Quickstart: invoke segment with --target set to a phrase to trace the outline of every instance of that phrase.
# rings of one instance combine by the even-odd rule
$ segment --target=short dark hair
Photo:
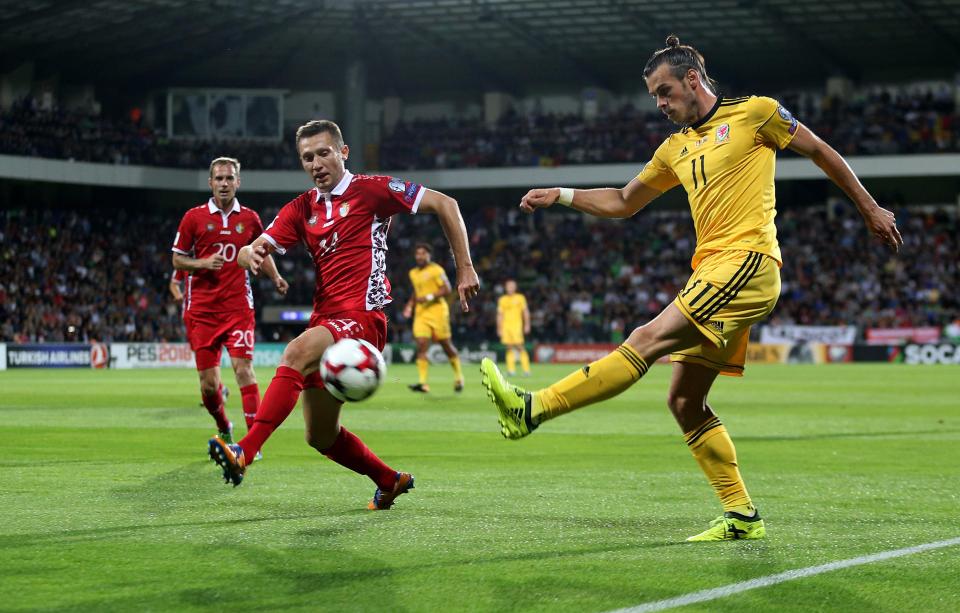
[[[670,66],[672,75],[679,80],[683,79],[688,70],[692,69],[698,72],[703,80],[716,92],[717,83],[708,76],[705,67],[705,61],[701,53],[689,45],[681,45],[679,39],[676,35],[670,34],[666,40],[666,47],[655,52],[648,61],[643,71],[643,75],[646,80],[659,66],[666,64]]]
[[[342,148],[344,144],[342,133],[339,127],[335,122],[328,120],[312,120],[299,127],[296,133],[296,144],[299,145],[299,141],[303,138],[305,138],[326,132],[332,136],[335,144],[338,148]]]
[[[415,251],[419,249],[423,249],[432,255],[432,247],[427,243],[426,243],[420,242],[422,243],[417,243],[415,246]]]

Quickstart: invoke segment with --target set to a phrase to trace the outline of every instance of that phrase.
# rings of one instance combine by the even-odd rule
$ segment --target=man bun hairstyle
[[[680,81],[684,78],[688,70],[692,69],[698,72],[702,79],[715,93],[718,84],[708,76],[705,66],[705,61],[701,53],[691,46],[680,44],[679,37],[671,33],[666,39],[666,47],[655,52],[648,61],[642,74],[646,80],[661,65],[666,64],[671,67],[671,74]]]
[[[341,130],[335,122],[328,120],[312,120],[299,127],[296,133],[296,144],[298,145],[301,139],[317,135],[325,132],[330,134],[334,141],[335,145],[338,149],[344,147],[344,142]]]

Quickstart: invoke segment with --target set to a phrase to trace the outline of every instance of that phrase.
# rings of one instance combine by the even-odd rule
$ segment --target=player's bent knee
[[[256,382],[254,371],[251,365],[247,364],[248,365],[239,366],[236,370],[236,377],[240,385],[244,386],[252,384]]]
[[[320,359],[325,351],[334,341],[332,334],[326,327],[320,325],[309,329],[293,340],[287,345],[280,360],[278,365],[292,368],[305,375],[317,370]]]
[[[642,355],[644,355],[644,351],[658,340],[654,331],[650,324],[637,327],[633,331],[629,336],[626,341],[632,348],[636,350]]]

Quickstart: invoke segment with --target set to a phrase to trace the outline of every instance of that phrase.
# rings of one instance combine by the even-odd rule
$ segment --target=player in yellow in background
[[[448,304],[445,297],[451,292],[451,287],[444,269],[431,261],[432,250],[429,245],[422,243],[416,245],[415,252],[416,267],[410,270],[409,275],[414,291],[403,312],[404,318],[410,318],[413,313],[413,333],[417,348],[416,362],[419,379],[418,383],[407,386],[413,391],[426,393],[430,391],[427,382],[429,366],[427,351],[432,341],[439,343],[448,357],[454,372],[454,391],[459,393],[463,390],[464,380],[459,355],[451,340],[452,335],[451,330]]]
[[[718,96],[699,52],[670,35],[665,48],[653,54],[643,72],[647,87],[661,111],[682,129],[665,140],[639,175],[622,188],[581,189],[557,188],[530,190],[521,200],[521,209],[529,212],[558,203],[598,217],[625,218],[634,215],[663,192],[681,184],[687,193],[697,238],[690,279],[673,302],[649,323],[635,329],[623,345],[608,355],[544,389],[531,393],[507,383],[490,360],[482,361],[483,382],[499,411],[502,434],[510,439],[526,436],[546,420],[620,394],[641,378],[657,359],[670,354],[674,369],[666,402],[680,427],[691,452],[719,498],[724,512],[707,530],[687,540],[704,541],[763,538],[766,528],[744,485],[732,440],[706,399],[717,374],[742,376],[749,327],[770,314],[779,296],[781,255],[776,236],[774,174],[776,151],[787,147],[811,159],[856,205],[870,232],[896,250],[903,243],[892,213],[879,206],[838,153],[799,122],[773,99],[762,97],[725,98]]]
[[[525,296],[517,292],[517,284],[515,280],[509,279],[504,284],[505,294],[499,298],[497,309],[497,333],[502,343],[506,348],[506,365],[508,375],[514,376],[517,355],[519,354],[523,376],[530,376],[530,360],[524,344],[525,340],[524,335],[530,333],[530,315]]]

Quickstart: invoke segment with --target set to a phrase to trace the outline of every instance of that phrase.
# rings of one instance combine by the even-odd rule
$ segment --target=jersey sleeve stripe
[[[172,246],[171,250],[176,253],[183,255],[190,256],[189,252],[185,251],[182,250]]]
[[[416,214],[418,210],[420,203],[422,199],[425,194],[427,188],[421,185],[420,189],[418,192],[411,209],[411,214]]]
[[[276,252],[282,255],[286,254],[286,249],[280,245],[275,239],[265,232],[261,236],[275,248]]]

